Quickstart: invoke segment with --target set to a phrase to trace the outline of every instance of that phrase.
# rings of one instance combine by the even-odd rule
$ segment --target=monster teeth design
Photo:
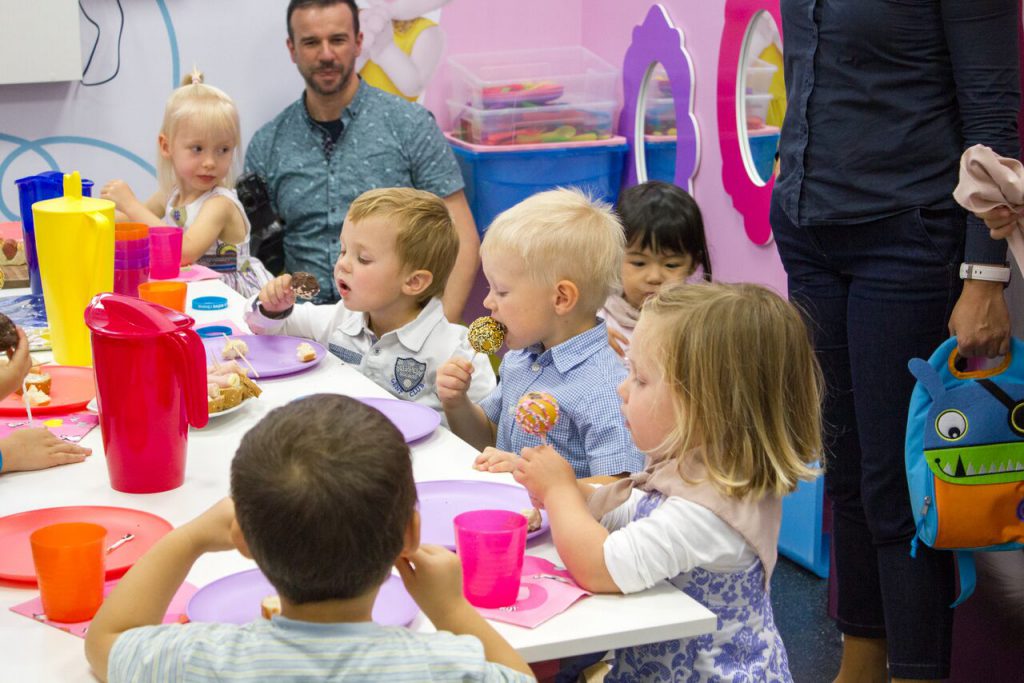
[[[973,476],[975,473],[975,471],[972,463],[968,463],[966,470],[967,477],[968,476]]]
[[[953,475],[953,471],[949,463],[946,463],[943,467],[943,471],[948,475],[952,476]]]
[[[978,470],[977,474],[981,475],[986,473],[986,467],[985,465],[981,465]]]

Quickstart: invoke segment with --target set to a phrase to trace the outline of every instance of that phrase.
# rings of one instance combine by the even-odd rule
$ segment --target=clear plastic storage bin
[[[448,58],[451,87],[451,101],[483,110],[544,106],[552,103],[573,104],[612,101],[616,100],[620,71],[581,46],[569,46],[556,48],[455,55]]]
[[[579,142],[607,139],[613,135],[617,111],[617,102],[609,101],[572,105],[553,105],[529,108],[512,108],[488,110],[467,106],[455,101],[449,101],[452,129],[462,140],[474,144],[494,146],[528,144]]]

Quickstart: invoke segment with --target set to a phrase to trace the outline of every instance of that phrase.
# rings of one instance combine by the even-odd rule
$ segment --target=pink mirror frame
[[[745,165],[741,147],[744,143],[740,136],[746,131],[740,131],[738,108],[743,102],[737,102],[739,71],[746,34],[752,21],[761,11],[767,12],[774,20],[781,34],[782,24],[778,0],[725,0],[725,22],[720,45],[718,74],[718,123],[722,165],[723,188],[730,195],[733,205],[743,218],[745,232],[750,241],[758,245],[767,245],[772,239],[769,215],[771,195],[775,180],[774,175],[762,185],[752,179]]]

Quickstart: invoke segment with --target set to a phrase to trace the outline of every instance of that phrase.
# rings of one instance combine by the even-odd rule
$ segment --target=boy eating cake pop
[[[467,328],[448,322],[440,299],[458,252],[458,237],[445,203],[432,193],[406,188],[390,188],[367,191],[351,204],[340,235],[341,249],[334,273],[341,300],[334,305],[296,304],[297,293],[308,293],[313,286],[307,278],[284,274],[268,283],[252,301],[245,320],[256,334],[284,334],[315,340],[399,399],[414,401],[439,410],[435,379],[437,369],[453,354],[469,359],[474,355],[467,339]],[[480,384],[472,389],[474,400],[482,399],[497,383],[486,356],[471,361]]]
[[[559,408],[559,417],[545,433],[547,441],[571,463],[578,478],[613,476],[642,469],[643,458],[632,441],[621,414],[616,388],[627,372],[607,343],[606,324],[595,314],[618,279],[624,246],[622,227],[608,207],[575,190],[561,189],[536,194],[499,215],[487,230],[481,248],[483,268],[490,290],[483,303],[505,330],[504,340],[510,349],[500,367],[501,384],[480,402],[473,398],[478,379],[488,379],[463,358],[452,358],[438,373],[438,393],[452,432],[483,451],[476,463],[477,470],[509,472],[522,447],[538,445],[539,437],[517,426],[515,405],[529,392],[545,392]]]

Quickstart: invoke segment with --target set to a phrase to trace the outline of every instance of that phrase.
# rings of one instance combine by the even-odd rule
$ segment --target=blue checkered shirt
[[[455,158],[430,112],[419,105],[377,89],[361,81],[355,96],[342,114],[343,132],[335,143],[327,130],[308,116],[304,95],[254,134],[245,155],[245,170],[260,174],[266,180],[273,208],[285,223],[284,244],[286,270],[313,272],[322,286],[315,303],[331,303],[338,300],[332,269],[340,251],[339,234],[350,203],[365,191],[376,188],[412,187],[446,197],[464,188],[463,180]]]
[[[621,362],[608,343],[606,323],[601,319],[595,327],[542,352],[539,345],[506,353],[499,371],[500,381],[496,389],[479,404],[489,419],[497,425],[496,448],[518,454],[523,447],[540,445],[540,439],[521,430],[515,423],[516,405],[521,396],[530,391],[546,392],[554,396],[560,408],[558,421],[547,435],[547,442],[571,464],[578,478],[638,471],[643,468],[643,456],[636,447],[625,424],[616,390],[627,373]]]

